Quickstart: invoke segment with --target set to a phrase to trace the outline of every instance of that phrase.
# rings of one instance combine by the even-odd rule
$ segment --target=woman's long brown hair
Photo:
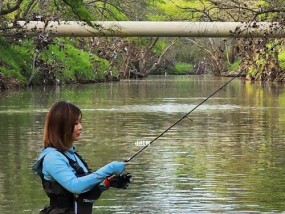
[[[44,129],[44,147],[53,147],[61,151],[66,151],[71,148],[72,144],[72,135],[76,121],[81,120],[82,114],[81,110],[76,106],[66,101],[59,101],[53,105],[47,114],[46,117]]]

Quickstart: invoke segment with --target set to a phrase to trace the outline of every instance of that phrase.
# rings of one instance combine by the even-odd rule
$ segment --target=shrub
[[[56,68],[55,69],[54,73],[57,78],[65,82],[75,82],[78,80],[93,80],[97,78],[101,78],[105,70],[109,67],[109,63],[107,60],[99,58],[97,55],[91,54],[84,50],[79,49],[75,46],[69,42],[68,42],[63,45],[55,44],[50,45],[48,49],[43,52],[41,58],[49,64]]]
[[[191,64],[186,63],[182,62],[179,62],[178,64],[177,62],[172,70],[171,68],[169,74],[182,75],[189,74],[193,74],[193,65]]]
[[[241,60],[236,60],[232,65],[231,63],[229,70],[232,71],[237,71],[241,63]]]
[[[0,55],[0,72],[2,72],[4,76],[8,77],[12,77],[17,79],[21,81],[19,82],[25,83],[27,82],[27,78],[30,74],[32,70],[31,65],[31,63],[33,56],[30,50],[31,50],[32,44],[29,40],[25,40],[21,41],[18,43],[11,43],[7,40],[3,38],[0,38],[0,44],[1,48]]]
[[[280,68],[281,66],[282,70],[285,70],[285,50],[284,50],[280,52],[278,56]]]

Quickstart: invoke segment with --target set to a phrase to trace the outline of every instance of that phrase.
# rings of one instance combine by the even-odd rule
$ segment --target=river
[[[271,83],[251,83],[236,79],[193,112],[185,119],[153,143],[131,161],[126,170],[133,174],[133,180],[128,189],[124,190],[113,189],[105,192],[94,206],[94,213],[279,213],[285,211],[285,86]],[[44,87],[36,87],[31,89],[6,91],[0,93],[0,146],[0,214],[36,213],[49,202],[42,189],[40,179],[31,170],[32,164],[37,157],[42,145],[42,135],[45,115],[51,105],[58,100],[68,100],[81,108],[83,113],[83,133],[80,141],[75,143],[76,148],[94,170],[113,160],[123,160],[133,155],[147,143],[155,138],[227,81],[228,79],[209,76],[166,76],[158,77],[154,76],[143,80],[123,80],[119,82],[84,85],[71,85]]]

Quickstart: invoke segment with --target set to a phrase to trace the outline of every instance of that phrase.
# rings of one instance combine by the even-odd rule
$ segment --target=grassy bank
[[[31,85],[53,84],[57,83],[66,84],[64,83],[90,82],[103,81],[106,77],[106,72],[109,69],[110,65],[108,61],[99,57],[95,54],[91,53],[79,43],[67,39],[59,38],[53,40],[52,44],[38,52],[37,51],[33,40],[28,39],[16,41],[11,41],[0,37],[0,44],[1,48],[0,55],[0,69],[2,80],[2,82],[8,78],[13,78],[19,81],[21,85],[33,84]],[[115,75],[119,72],[114,69],[112,74]]]
[[[179,63],[176,63],[173,68],[169,70],[168,74],[173,75],[189,75],[194,74],[194,72],[193,65],[188,63],[181,62],[177,62]]]

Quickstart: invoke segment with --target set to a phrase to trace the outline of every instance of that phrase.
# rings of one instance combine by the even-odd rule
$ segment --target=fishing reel
[[[130,173],[126,173],[124,174],[112,176],[108,178],[107,178],[110,183],[110,187],[126,189],[131,181],[132,175]]]

